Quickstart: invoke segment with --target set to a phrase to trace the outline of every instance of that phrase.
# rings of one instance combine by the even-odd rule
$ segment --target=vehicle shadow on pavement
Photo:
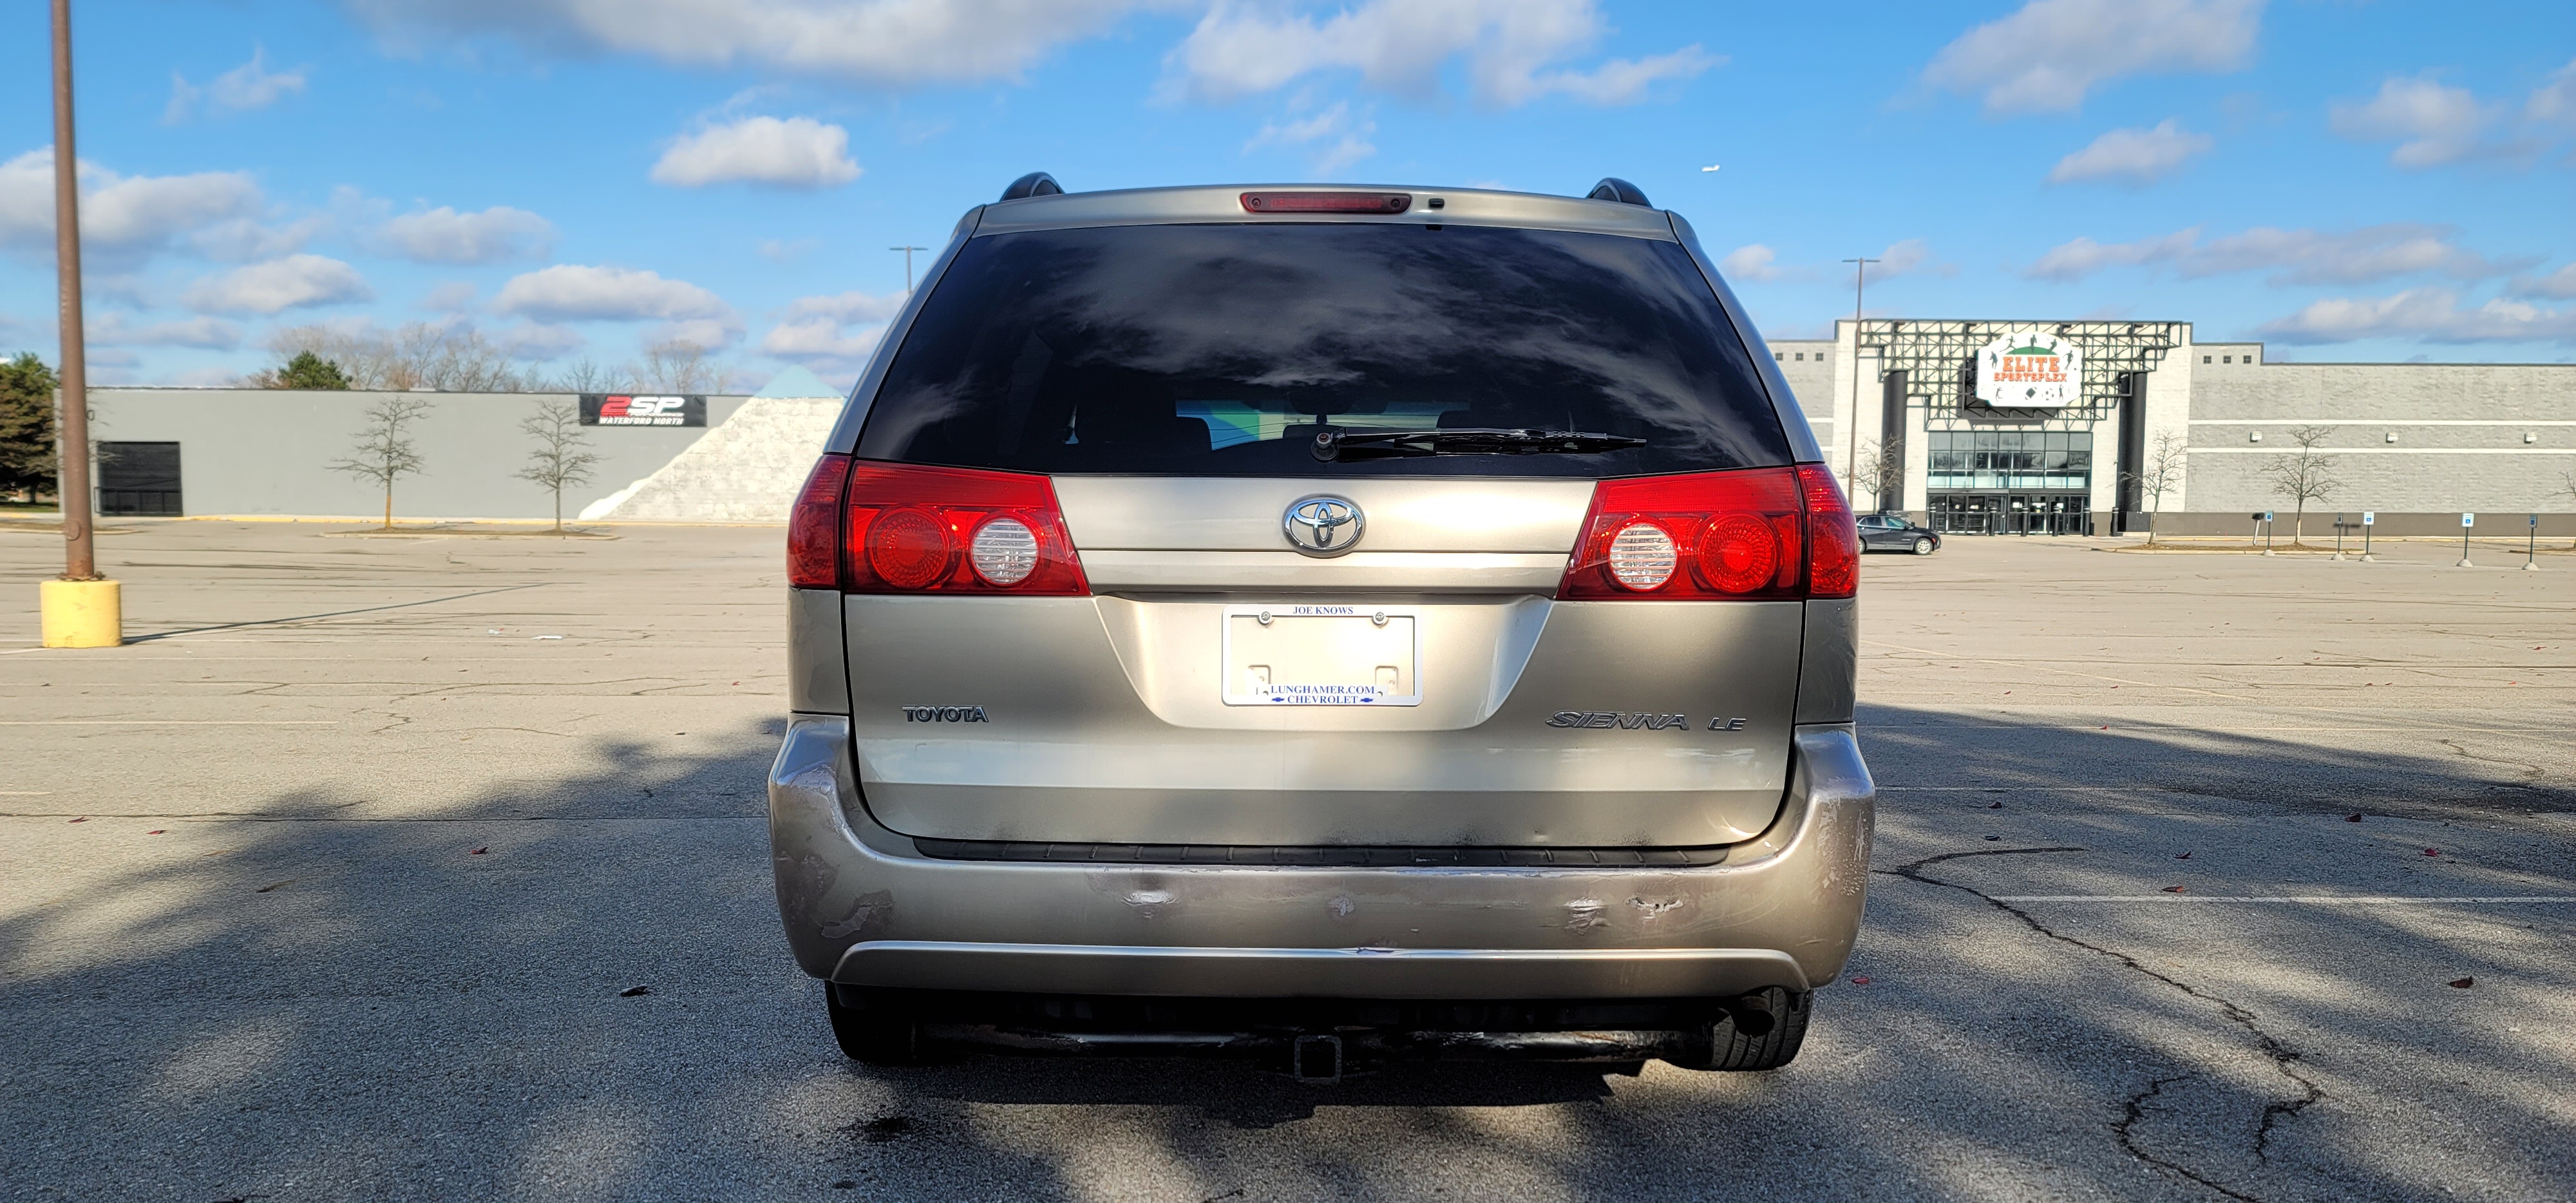
[[[2050,910],[2003,896],[2236,891],[2289,883],[2364,894],[2572,894],[2569,844],[2471,821],[2570,809],[2563,772],[2170,727],[2114,738],[2064,722],[1941,727],[1938,714],[1877,707],[1863,721],[1885,797],[1869,921],[1848,979],[1820,995],[1817,1026],[1795,1066],[1759,1076],[1514,1064],[1402,1065],[1321,1088],[1230,1062],[966,1058],[895,1072],[850,1066],[831,1044],[816,987],[789,964],[772,902],[759,788],[778,730],[774,721],[702,734],[685,753],[641,740],[593,737],[579,773],[541,771],[451,805],[395,811],[346,801],[399,796],[404,779],[297,783],[244,814],[10,822],[23,903],[0,916],[0,1013],[13,1037],[0,1062],[0,1176],[26,1197],[758,1198],[831,1192],[947,1198],[1454,1196],[1624,1199],[1757,1192],[1773,1198],[2422,1198],[2452,1186],[2497,1197],[2576,1197],[2575,1132],[2550,1083],[2569,1080],[2576,970],[2563,956],[2571,909]],[[2016,789],[1994,800],[1906,786]]]

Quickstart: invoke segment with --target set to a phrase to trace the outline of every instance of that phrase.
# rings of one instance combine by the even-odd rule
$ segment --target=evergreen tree
[[[324,359],[308,349],[298,352],[285,366],[273,373],[274,387],[285,389],[328,390],[348,390],[352,384],[336,361]]]
[[[55,393],[60,384],[54,370],[32,353],[22,353],[10,360],[0,362],[0,496],[26,491],[31,497],[52,492],[57,487]]]

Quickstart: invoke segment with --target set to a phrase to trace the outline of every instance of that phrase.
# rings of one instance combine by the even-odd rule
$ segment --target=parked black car
[[[1911,522],[1901,514],[1874,514],[1857,518],[1857,528],[1864,550],[1906,551],[1919,555],[1928,555],[1938,549],[1941,543],[1940,535],[1926,527]]]

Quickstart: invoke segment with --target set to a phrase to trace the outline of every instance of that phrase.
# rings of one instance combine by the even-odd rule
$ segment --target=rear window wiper
[[[1645,439],[1600,433],[1530,429],[1470,428],[1353,431],[1327,427],[1317,431],[1311,449],[1318,460],[1466,454],[1591,454],[1643,447]]]

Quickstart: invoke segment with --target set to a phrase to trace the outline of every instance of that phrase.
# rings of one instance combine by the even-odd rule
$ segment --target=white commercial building
[[[2543,534],[2576,534],[2576,416],[2576,364],[2273,363],[2260,343],[2197,343],[2189,322],[1873,320],[1838,322],[1833,340],[1776,340],[1769,344],[1834,466],[1850,481],[1860,508],[1903,512],[1945,531],[2008,533],[2103,533],[2144,530],[2151,508],[2166,533],[2244,532],[2252,513],[2276,510],[2286,523],[2295,502],[2276,485],[2285,456],[2323,457],[2324,495],[2307,501],[2309,515],[2375,512],[2381,534],[2457,533],[2462,512],[2489,513],[2478,533],[2519,534],[2537,513]],[[2012,376],[2016,350],[2032,363],[2054,354],[2068,374],[2062,391],[2013,381],[2008,395],[1994,376]],[[2162,444],[2177,465],[2160,500],[2141,484]]]

